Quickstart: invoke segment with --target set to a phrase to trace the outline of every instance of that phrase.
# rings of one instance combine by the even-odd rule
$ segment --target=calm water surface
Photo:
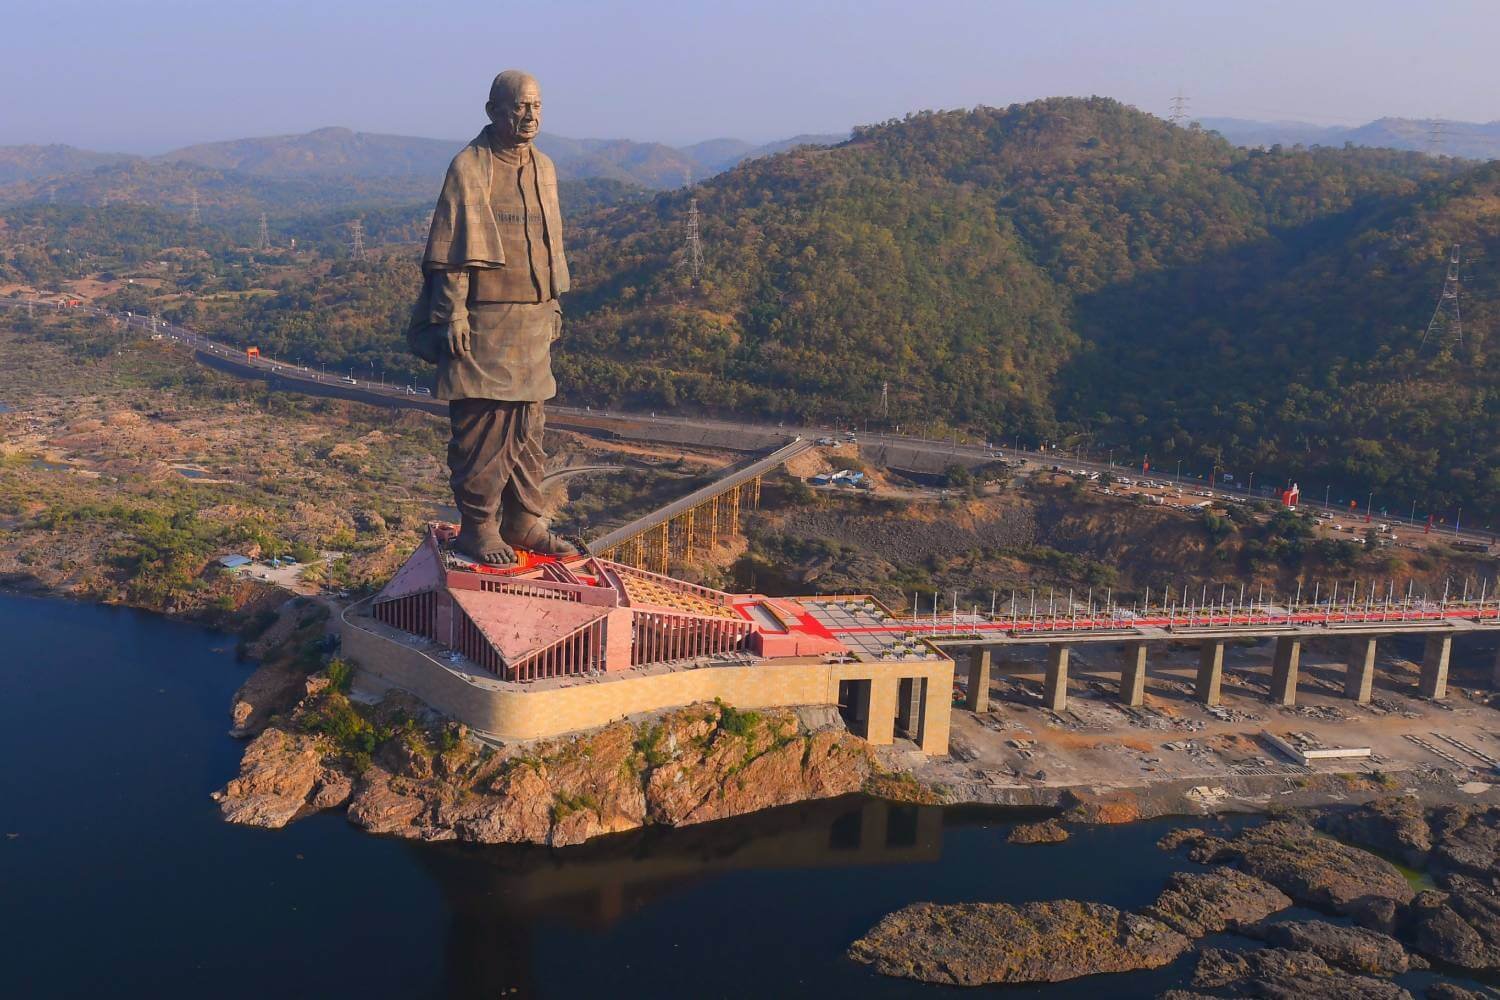
[[[957,991],[882,978],[843,958],[844,948],[885,913],[909,902],[1081,898],[1134,907],[1152,899],[1179,860],[1151,846],[1171,822],[1081,830],[1063,846],[1012,847],[1003,841],[1017,815],[988,810],[899,807],[856,799],[809,805],[697,828],[630,835],[566,851],[415,844],[363,835],[338,815],[320,815],[275,832],[223,825],[208,794],[235,774],[241,745],[227,737],[229,698],[250,668],[234,661],[230,637],[134,611],[0,595],[0,809],[0,994],[21,997],[129,996],[582,997],[952,996],[995,993],[1046,997],[1148,996],[1187,979],[1190,957],[1164,970],[1041,987]]]

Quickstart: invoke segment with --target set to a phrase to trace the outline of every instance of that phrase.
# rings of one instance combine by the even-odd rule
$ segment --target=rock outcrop
[[[1318,819],[1319,828],[1340,840],[1397,860],[1413,868],[1424,868],[1433,843],[1424,807],[1414,797],[1396,796],[1373,801],[1349,810],[1332,810],[1324,812]]]
[[[1477,990],[1471,990],[1453,983],[1440,981],[1428,985],[1424,992],[1425,1000],[1495,1000],[1496,992],[1492,991],[1481,992]]]
[[[1417,949],[1429,957],[1451,964],[1474,970],[1500,971],[1500,893],[1475,879],[1455,874],[1445,879],[1445,891],[1428,891],[1417,895],[1411,910],[1409,935]]]
[[[1227,861],[1279,888],[1295,901],[1348,916],[1360,924],[1389,933],[1394,928],[1398,909],[1411,900],[1415,892],[1397,867],[1372,853],[1316,834],[1312,827],[1293,821],[1273,821],[1244,831],[1230,841],[1202,838],[1189,852],[1191,859],[1205,863]]]
[[[265,730],[275,716],[289,712],[306,698],[320,693],[328,683],[326,677],[309,677],[304,666],[295,661],[284,660],[263,665],[256,669],[236,692],[231,707],[231,736],[237,738],[257,735]]]
[[[1011,829],[1006,842],[1013,844],[1047,844],[1064,842],[1069,839],[1069,833],[1065,826],[1055,818],[1039,822],[1019,824]]]
[[[317,677],[322,686],[304,699],[282,728],[270,727],[247,748],[240,775],[217,795],[226,820],[279,827],[301,812],[347,804],[349,821],[370,832],[424,840],[569,845],[651,823],[679,826],[734,816],[775,806],[858,792],[873,774],[869,748],[839,726],[806,731],[793,711],[741,712],[720,703],[690,706],[645,722],[620,722],[585,735],[496,750],[468,739],[462,727],[431,718],[421,704],[397,692],[373,708],[357,706]]]
[[[1252,875],[1229,868],[1220,867],[1205,873],[1177,872],[1170,877],[1168,885],[1155,902],[1142,912],[1190,938],[1196,938],[1251,924],[1292,905],[1292,900],[1272,885]]]
[[[1312,953],[1331,965],[1353,972],[1383,977],[1391,977],[1405,973],[1413,968],[1424,968],[1427,964],[1419,958],[1409,955],[1404,947],[1392,937],[1371,929],[1340,925],[1320,920],[1305,920],[1268,923],[1242,928],[1241,932],[1263,940],[1272,947]]]
[[[1470,807],[1448,807],[1435,811],[1432,820],[1435,844],[1432,857],[1435,866],[1481,878],[1500,879],[1500,808],[1478,809]]]
[[[281,828],[305,807],[327,772],[323,765],[323,755],[314,737],[286,733],[274,728],[267,730],[248,745],[242,758],[240,774],[214,795],[224,819],[237,824],[274,828]]]
[[[1173,829],[1159,839],[1157,843],[1158,848],[1165,851],[1174,851],[1187,847],[1191,847],[1208,838],[1209,834],[1200,828],[1190,828]]]
[[[1351,973],[1335,968],[1311,952],[1271,948],[1245,952],[1232,952],[1211,947],[1202,953],[1192,981],[1194,987],[1210,989],[1230,989],[1235,995],[1292,1000],[1412,1000],[1411,994],[1400,986],[1389,981]]]
[[[327,609],[304,598],[294,598],[283,603],[274,613],[274,618],[256,638],[243,642],[243,655],[263,660],[236,692],[231,705],[231,736],[239,738],[259,735],[277,715],[289,714],[304,700],[321,692],[329,682],[326,676],[311,673],[320,666],[319,644],[328,614]]]
[[[850,958],[873,966],[881,974],[943,984],[972,986],[997,983],[1052,982],[1100,973],[1155,968],[1170,963],[1190,947],[1188,939],[1156,920],[1097,903],[1063,900],[1015,905],[1001,903],[915,904],[885,916],[870,932],[849,947]]]

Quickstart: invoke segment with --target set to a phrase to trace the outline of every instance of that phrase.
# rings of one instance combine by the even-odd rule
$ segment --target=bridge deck
[[[1490,630],[1500,631],[1500,604],[1490,602],[1435,606],[1269,609],[1265,608],[1187,612],[1128,613],[983,619],[962,615],[954,619],[902,618],[850,631],[913,633],[941,644],[964,645],[989,644],[1033,644],[1046,641],[1071,642],[1191,641],[1201,639],[1263,638],[1289,635],[1307,638],[1416,632]]]
[[[793,457],[814,446],[811,440],[797,438],[768,454],[695,491],[633,521],[621,526],[589,543],[591,550],[598,552],[605,552],[642,533],[658,526],[708,501],[713,497],[750,481],[776,468]]]

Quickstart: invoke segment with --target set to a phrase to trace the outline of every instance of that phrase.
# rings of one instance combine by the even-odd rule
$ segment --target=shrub
[[[762,721],[759,713],[741,711],[717,698],[715,703],[720,712],[718,725],[721,730],[748,740]]]
[[[347,693],[352,683],[354,668],[348,661],[338,657],[333,657],[324,670],[330,681],[332,689],[342,693]]]
[[[661,745],[665,732],[663,725],[658,722],[640,731],[633,744],[634,751],[641,756],[647,765],[652,767],[659,766],[667,762],[668,756]]]

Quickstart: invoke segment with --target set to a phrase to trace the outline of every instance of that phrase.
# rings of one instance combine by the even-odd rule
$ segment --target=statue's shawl
[[[406,335],[411,352],[430,363],[438,363],[442,329],[430,325],[432,270],[505,266],[505,254],[490,199],[494,157],[491,151],[490,130],[488,126],[451,160],[435,210],[422,263],[424,283],[410,316]],[[532,147],[543,218],[549,243],[553,285],[558,295],[568,290],[571,281],[563,249],[561,217],[555,167],[550,158]]]
[[[490,141],[490,126],[486,128],[452,159],[436,206],[422,263],[422,269],[491,268],[505,265],[505,252],[490,199],[494,159]],[[550,158],[532,146],[543,219],[549,242],[553,283],[558,294],[569,290],[569,274],[563,248],[561,216],[555,168]]]

